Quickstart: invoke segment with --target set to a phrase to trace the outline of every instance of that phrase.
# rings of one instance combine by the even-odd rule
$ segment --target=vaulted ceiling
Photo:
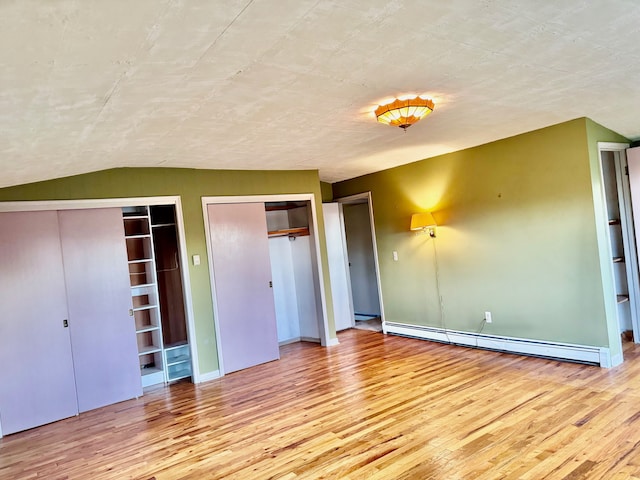
[[[640,2],[633,0],[450,0],[169,0],[6,0],[0,4],[0,187],[122,166],[154,166],[223,169],[318,169],[322,180],[332,182],[472,146],[585,115],[631,139],[640,138]],[[434,113],[406,131],[377,123],[371,112],[380,101],[404,93],[428,94],[436,103]]]

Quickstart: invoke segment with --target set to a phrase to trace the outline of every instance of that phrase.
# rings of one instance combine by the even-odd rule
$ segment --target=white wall
[[[289,222],[288,215],[286,210],[275,210],[273,211],[267,211],[266,213],[267,227],[268,231],[272,231],[284,229],[289,229]]]
[[[292,255],[297,297],[298,313],[300,332],[300,336],[304,339],[315,339],[319,340],[320,336],[319,331],[315,290],[313,265],[311,261],[311,247],[310,236],[301,236],[290,242]]]
[[[300,331],[297,296],[291,247],[288,237],[274,237],[269,239],[269,249],[271,262],[273,291],[276,314],[278,341],[283,342],[300,338]]]

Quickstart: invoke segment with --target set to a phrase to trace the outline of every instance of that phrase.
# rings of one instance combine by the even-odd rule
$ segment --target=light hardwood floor
[[[282,359],[197,386],[185,382],[147,392],[143,398],[110,406],[0,440],[0,479],[7,479],[183,479],[385,479],[640,479],[640,348],[627,344],[624,365],[610,370],[595,367],[475,350],[351,329],[339,335],[340,345],[327,349],[311,344],[299,343],[282,347]]]

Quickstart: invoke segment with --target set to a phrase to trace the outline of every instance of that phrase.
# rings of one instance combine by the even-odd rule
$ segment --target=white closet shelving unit
[[[142,384],[145,387],[165,382],[162,328],[153,239],[148,206],[123,208],[123,217],[127,250],[132,300]]]

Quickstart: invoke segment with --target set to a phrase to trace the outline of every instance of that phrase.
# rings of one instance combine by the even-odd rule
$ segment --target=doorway
[[[352,313],[351,327],[377,331],[384,331],[384,311],[382,302],[375,230],[372,205],[370,191],[362,194],[337,199],[339,206],[339,213],[343,228],[346,267],[351,294],[349,299]]]
[[[627,163],[627,157],[625,151],[628,145],[624,144],[616,144],[598,143],[599,152],[600,168],[604,197],[609,244],[612,262],[613,284],[616,302],[616,312],[618,333],[625,339],[632,339],[636,343],[640,343],[640,334],[638,326],[639,289],[638,272],[638,259],[634,227],[634,220],[631,198],[633,187]],[[635,187],[640,189],[640,184]],[[640,180],[639,176],[635,184]]]

